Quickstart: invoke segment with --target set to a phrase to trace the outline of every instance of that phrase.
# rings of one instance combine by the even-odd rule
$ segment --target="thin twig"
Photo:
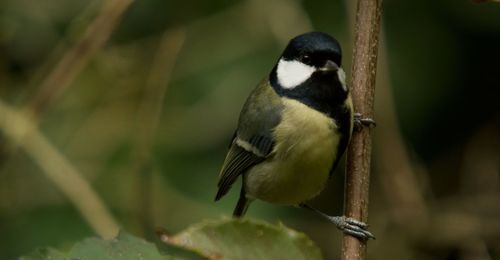
[[[165,32],[155,57],[149,76],[147,81],[142,100],[138,109],[137,115],[136,156],[137,160],[133,166],[138,179],[138,207],[140,216],[138,218],[141,222],[142,232],[144,233],[148,230],[152,230],[151,205],[151,167],[151,153],[154,138],[159,122],[165,94],[171,77],[171,73],[177,60],[177,58],[184,43],[186,36],[185,30],[181,29],[176,29]]]
[[[378,42],[378,37],[380,24],[381,8],[382,0],[358,0],[356,16],[354,49],[352,73],[352,89],[353,101],[355,109],[365,117],[373,117],[373,107],[376,73]],[[345,215],[366,222],[368,214],[368,197],[371,150],[371,140],[370,129],[365,128],[353,134],[348,151],[347,162],[345,194]],[[342,259],[365,259],[366,246],[365,242],[348,235],[344,235],[342,251]]]
[[[67,50],[55,66],[42,81],[37,88],[37,92],[27,101],[22,110],[26,112],[32,119],[34,123],[38,123],[38,121],[49,105],[67,89],[82,70],[88,63],[91,58],[104,46],[112,32],[133,0],[110,0],[105,2],[96,18],[87,27],[85,31],[74,46]],[[0,144],[0,153],[4,154],[3,158],[0,158],[0,167],[8,157],[16,153],[17,149],[17,143],[13,142],[6,144]]]
[[[13,109],[3,102],[0,101],[0,126],[8,138],[19,144],[34,161],[42,169],[46,176],[69,199],[97,234],[104,238],[113,238],[118,232],[119,226],[97,194],[77,170],[49,141],[37,128],[30,117]]]
[[[374,159],[382,188],[389,205],[388,205],[390,218],[396,222],[405,232],[416,236],[422,232],[426,232],[425,226],[428,224],[429,217],[429,213],[424,196],[423,186],[417,180],[415,168],[424,168],[420,166],[415,167],[416,162],[410,159],[408,148],[404,141],[399,128],[399,123],[395,111],[394,98],[392,94],[391,89],[388,61],[388,55],[385,37],[384,29],[381,27],[378,58],[377,77],[378,86],[375,90],[378,102],[375,105],[375,113],[377,117],[378,131],[376,131],[374,137],[375,143]],[[355,20],[355,13],[354,2],[347,0],[345,2],[348,11],[351,31],[353,31]],[[412,225],[407,225],[407,223],[412,223]]]
[[[67,196],[99,236],[106,238],[114,237],[119,229],[118,225],[93,189],[88,183],[72,165],[50,142],[37,128],[37,122],[41,115],[47,108],[50,103],[67,89],[93,56],[102,48],[125,12],[133,0],[111,0],[104,3],[99,14],[87,28],[75,45],[67,51],[39,86],[38,91],[26,104],[23,109],[24,113],[15,110],[4,103],[0,101],[0,112],[3,119],[0,123],[9,140],[10,149],[9,154],[13,154],[18,146],[24,149],[43,170],[49,180]],[[8,149],[5,147],[0,147],[0,149]]]
[[[47,108],[52,101],[63,93],[87,64],[90,60],[104,45],[120,20],[124,13],[133,1],[131,0],[111,0],[104,3],[99,14],[87,28],[81,37],[73,47],[68,50],[39,86],[38,91],[26,105],[29,112],[34,114],[34,118],[38,118]]]

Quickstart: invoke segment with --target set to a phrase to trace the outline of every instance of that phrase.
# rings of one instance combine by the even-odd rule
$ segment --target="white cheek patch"
[[[277,69],[277,78],[278,82],[283,88],[290,89],[294,88],[307,80],[315,71],[315,67],[307,65],[301,62],[295,60],[287,61],[280,58]]]
[[[341,68],[340,67],[337,71],[337,75],[340,82],[344,91],[347,91],[346,78],[346,76],[344,70]]]

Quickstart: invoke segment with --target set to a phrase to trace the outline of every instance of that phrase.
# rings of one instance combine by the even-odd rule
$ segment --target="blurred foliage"
[[[99,238],[87,238],[77,243],[67,252],[62,252],[52,248],[38,248],[29,255],[21,256],[20,260],[52,259],[56,260],[71,259],[298,259],[322,259],[320,250],[307,236],[290,229],[281,224],[274,226],[264,222],[249,220],[223,219],[221,220],[199,223],[191,226],[181,233],[174,235],[169,235],[162,231],[158,231],[159,238],[164,242],[160,250],[155,245],[144,240],[133,236],[122,231],[114,238],[106,240]]]
[[[133,2],[115,29],[106,45],[93,55],[64,91],[49,102],[35,121],[41,132],[91,185],[121,227],[135,235],[153,240],[155,227],[161,226],[175,233],[195,222],[230,214],[239,192],[232,192],[219,203],[213,203],[217,175],[235,126],[239,111],[248,93],[269,71],[289,38],[312,29],[328,32],[338,39],[344,51],[343,67],[349,72],[352,46],[350,19],[354,4],[340,1],[251,0],[247,1],[171,1],[150,0]],[[500,148],[499,70],[500,50],[500,5],[492,2],[479,4],[472,1],[406,1],[384,0],[383,34],[376,99],[376,129],[370,204],[370,229],[379,238],[368,245],[369,259],[495,259],[500,257]],[[76,44],[99,13],[105,1],[63,0],[3,0],[0,5],[0,100],[22,112],[40,93],[40,86],[69,49]],[[76,241],[96,234],[76,207],[46,175],[29,153],[0,131],[0,259],[9,259],[46,246],[68,251]],[[303,210],[260,203],[253,204],[248,215],[273,222],[280,221],[309,235],[319,246],[327,259],[338,258],[341,235],[334,226]],[[342,209],[342,169],[339,169],[329,186],[312,204],[330,213],[340,214]],[[143,116],[156,108],[159,112],[157,119]],[[179,53],[169,53],[170,44],[179,47]],[[149,100],[163,93],[165,98]],[[176,31],[185,36],[176,38]]]
[[[138,259],[174,259],[173,257],[161,254],[154,244],[145,241],[122,232],[117,237],[111,240],[105,240],[97,238],[88,238],[78,243],[68,252],[64,253],[51,248],[41,248],[29,255],[19,258],[22,260],[35,260],[52,259],[56,260],[71,259]]]

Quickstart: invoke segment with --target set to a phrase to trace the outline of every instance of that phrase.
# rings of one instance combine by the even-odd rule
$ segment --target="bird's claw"
[[[365,223],[355,219],[342,216],[330,216],[320,211],[319,210],[304,203],[300,203],[299,206],[313,211],[317,213],[331,222],[336,225],[336,227],[343,231],[345,233],[358,238],[366,240],[367,239],[375,239],[375,236],[365,229],[369,226]]]
[[[344,216],[330,216],[329,218],[331,222],[333,222],[337,227],[345,233],[358,238],[363,239],[375,239],[375,236],[365,229],[369,226],[366,223],[356,220],[352,218],[348,218]]]
[[[369,118],[365,118],[359,113],[354,113],[354,126],[356,130],[360,130],[364,127],[372,128],[376,126],[376,122],[373,119]]]

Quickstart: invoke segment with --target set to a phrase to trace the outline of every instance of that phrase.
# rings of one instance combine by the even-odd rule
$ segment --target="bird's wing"
[[[215,200],[218,200],[228,192],[232,185],[240,175],[244,173],[253,166],[263,161],[270,156],[274,146],[274,142],[272,132],[275,126],[279,123],[282,106],[280,98],[274,91],[267,81],[262,81],[250,95],[246,102],[239,120],[238,127],[232,141],[221,171],[219,176],[218,191]]]

